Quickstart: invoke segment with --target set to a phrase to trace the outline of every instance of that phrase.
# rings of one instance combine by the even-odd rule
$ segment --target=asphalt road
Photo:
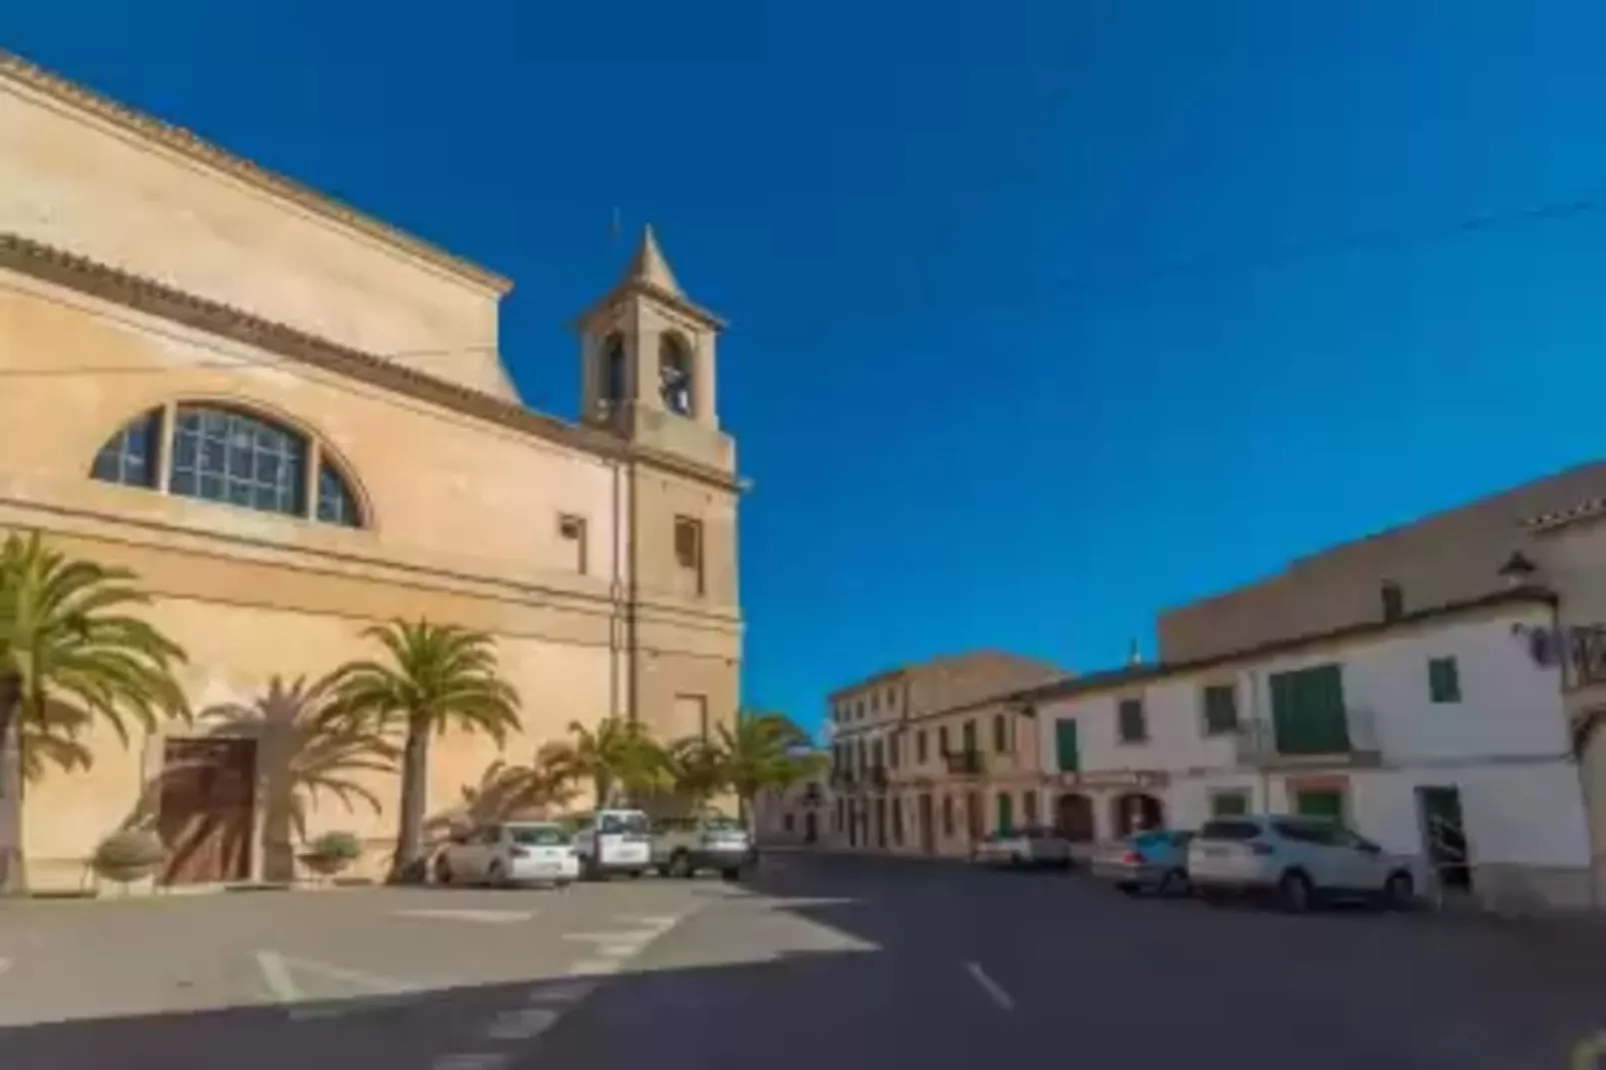
[[[118,902],[13,904],[0,909],[0,1068],[7,1070],[150,1070],[220,1064],[239,1070],[384,1067],[388,1070],[522,1070],[539,1066],[671,1070],[819,1070],[820,1066],[972,1070],[1006,1060],[1098,1067],[1379,1068],[1568,1068],[1574,1047],[1606,1031],[1606,938],[1584,925],[1505,923],[1352,911],[1303,917],[1185,902],[1130,901],[1077,875],[988,873],[929,863],[774,855],[752,882],[628,880],[556,893],[440,890],[231,895]]]

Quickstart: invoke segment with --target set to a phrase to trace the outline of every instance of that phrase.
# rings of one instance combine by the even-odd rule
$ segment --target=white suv
[[[1375,897],[1396,908],[1409,905],[1415,892],[1409,863],[1382,851],[1380,847],[1334,822],[1290,816],[1245,816],[1208,821],[1191,842],[1188,853],[1188,874],[1193,887],[1207,900],[1225,892],[1274,891],[1285,908],[1297,912],[1307,910],[1318,897]]]

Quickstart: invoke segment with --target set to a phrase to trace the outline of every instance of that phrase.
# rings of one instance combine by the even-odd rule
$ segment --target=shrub
[[[113,833],[101,841],[94,852],[92,863],[97,872],[103,875],[143,874],[161,864],[166,855],[166,850],[159,837],[152,830],[128,829]]]
[[[362,844],[355,835],[346,831],[332,831],[320,835],[309,844],[306,853],[309,857],[350,862],[359,858],[362,853]]]

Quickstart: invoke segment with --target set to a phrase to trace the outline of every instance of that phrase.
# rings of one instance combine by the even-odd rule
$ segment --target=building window
[[[1343,823],[1345,815],[1345,793],[1341,788],[1335,787],[1311,787],[1294,789],[1294,812],[1299,816],[1331,821],[1335,823]]]
[[[1273,674],[1269,678],[1274,738],[1278,752],[1285,754],[1322,754],[1347,753],[1350,748],[1348,722],[1345,711],[1341,667],[1335,663],[1295,671]]]
[[[864,704],[862,698],[854,702],[854,716],[855,720],[864,718]]]
[[[901,739],[899,735],[895,734],[888,737],[888,764],[890,769],[896,769],[900,766],[901,750]]]
[[[692,415],[694,382],[690,350],[684,339],[677,333],[669,332],[661,335],[659,346],[660,380],[660,393],[665,409],[678,415],[688,416]]]
[[[938,732],[938,750],[940,755],[946,756],[951,752],[949,731],[948,726],[944,725],[939,727]]]
[[[785,832],[789,834],[794,832],[794,815],[790,812],[783,814],[783,827]]]
[[[967,719],[962,725],[962,749],[964,754],[972,754],[978,752],[976,725],[974,720]]]
[[[1004,754],[1008,749],[1008,731],[1006,717],[1002,713],[994,715],[992,723],[993,743],[995,752]]]
[[[163,413],[161,409],[154,409],[127,424],[100,449],[93,463],[92,477],[98,481],[147,488],[156,488],[160,470],[160,449],[163,427]]]
[[[1401,619],[1404,615],[1404,599],[1403,590],[1397,582],[1391,581],[1383,581],[1380,590],[1383,618],[1387,622],[1392,622]]]
[[[1238,730],[1238,717],[1235,686],[1229,683],[1207,685],[1202,692],[1202,700],[1204,715],[1204,728],[1207,735],[1231,734]]]
[[[884,768],[884,746],[882,740],[878,739],[872,743],[872,766],[877,769]]]
[[[945,838],[952,838],[955,834],[955,825],[954,802],[953,797],[945,795],[942,801],[942,816],[943,834]]]
[[[1014,801],[1011,792],[998,792],[996,799],[997,815],[997,833],[1002,836],[1010,835],[1014,828],[1013,805]]]
[[[879,692],[872,692],[869,699],[870,705],[870,712],[874,714],[879,711],[880,697]]]
[[[566,549],[570,564],[576,573],[584,576],[588,571],[587,523],[583,517],[570,514],[563,514],[558,517],[557,526],[559,538]]]
[[[862,738],[856,741],[857,761],[858,768],[861,773],[868,768],[867,754],[868,756],[866,741]]]
[[[1036,828],[1039,822],[1038,793],[1034,790],[1029,789],[1022,792],[1022,801],[1023,819],[1026,826]]]
[[[695,594],[700,595],[704,594],[704,547],[702,522],[694,518],[677,515],[674,522],[674,547],[677,566],[685,576],[689,577]]]
[[[1451,656],[1430,659],[1428,663],[1430,693],[1431,701],[1436,704],[1459,703],[1462,699],[1457,659]]]
[[[1211,818],[1224,818],[1247,815],[1250,811],[1250,792],[1244,788],[1212,791],[1209,797],[1209,809]]]
[[[896,705],[897,691],[893,688],[888,688],[886,695],[886,706],[889,711],[893,710]]]
[[[891,829],[893,845],[900,847],[903,843],[903,815],[901,797],[894,796],[891,803]]]
[[[1147,740],[1146,718],[1142,698],[1127,698],[1120,700],[1118,707],[1118,738],[1123,743],[1141,743]]]
[[[1074,772],[1079,770],[1079,755],[1077,721],[1073,718],[1056,719],[1056,767],[1059,772]]]
[[[190,404],[176,406],[173,426],[167,427],[162,410],[151,410],[127,424],[98,451],[90,473],[95,480],[161,490],[162,457],[170,454],[168,493],[354,528],[365,526],[357,498],[345,476],[301,434],[268,419],[237,410]],[[308,487],[310,458],[318,457],[315,485]]]
[[[621,334],[614,333],[609,335],[604,343],[601,392],[602,400],[611,408],[625,401],[627,389],[627,358],[625,341]]]
[[[921,729],[916,732],[915,739],[915,761],[917,765],[923,765],[928,761],[927,748],[927,735],[926,730]]]

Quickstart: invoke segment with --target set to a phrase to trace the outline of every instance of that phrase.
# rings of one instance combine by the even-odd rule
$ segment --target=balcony
[[[947,771],[951,776],[980,776],[984,771],[983,755],[979,750],[948,751],[943,756]]]
[[[1346,709],[1323,717],[1295,716],[1256,718],[1241,723],[1235,737],[1236,760],[1239,765],[1258,768],[1312,766],[1335,764],[1350,765],[1376,764],[1382,758],[1373,710]]]

